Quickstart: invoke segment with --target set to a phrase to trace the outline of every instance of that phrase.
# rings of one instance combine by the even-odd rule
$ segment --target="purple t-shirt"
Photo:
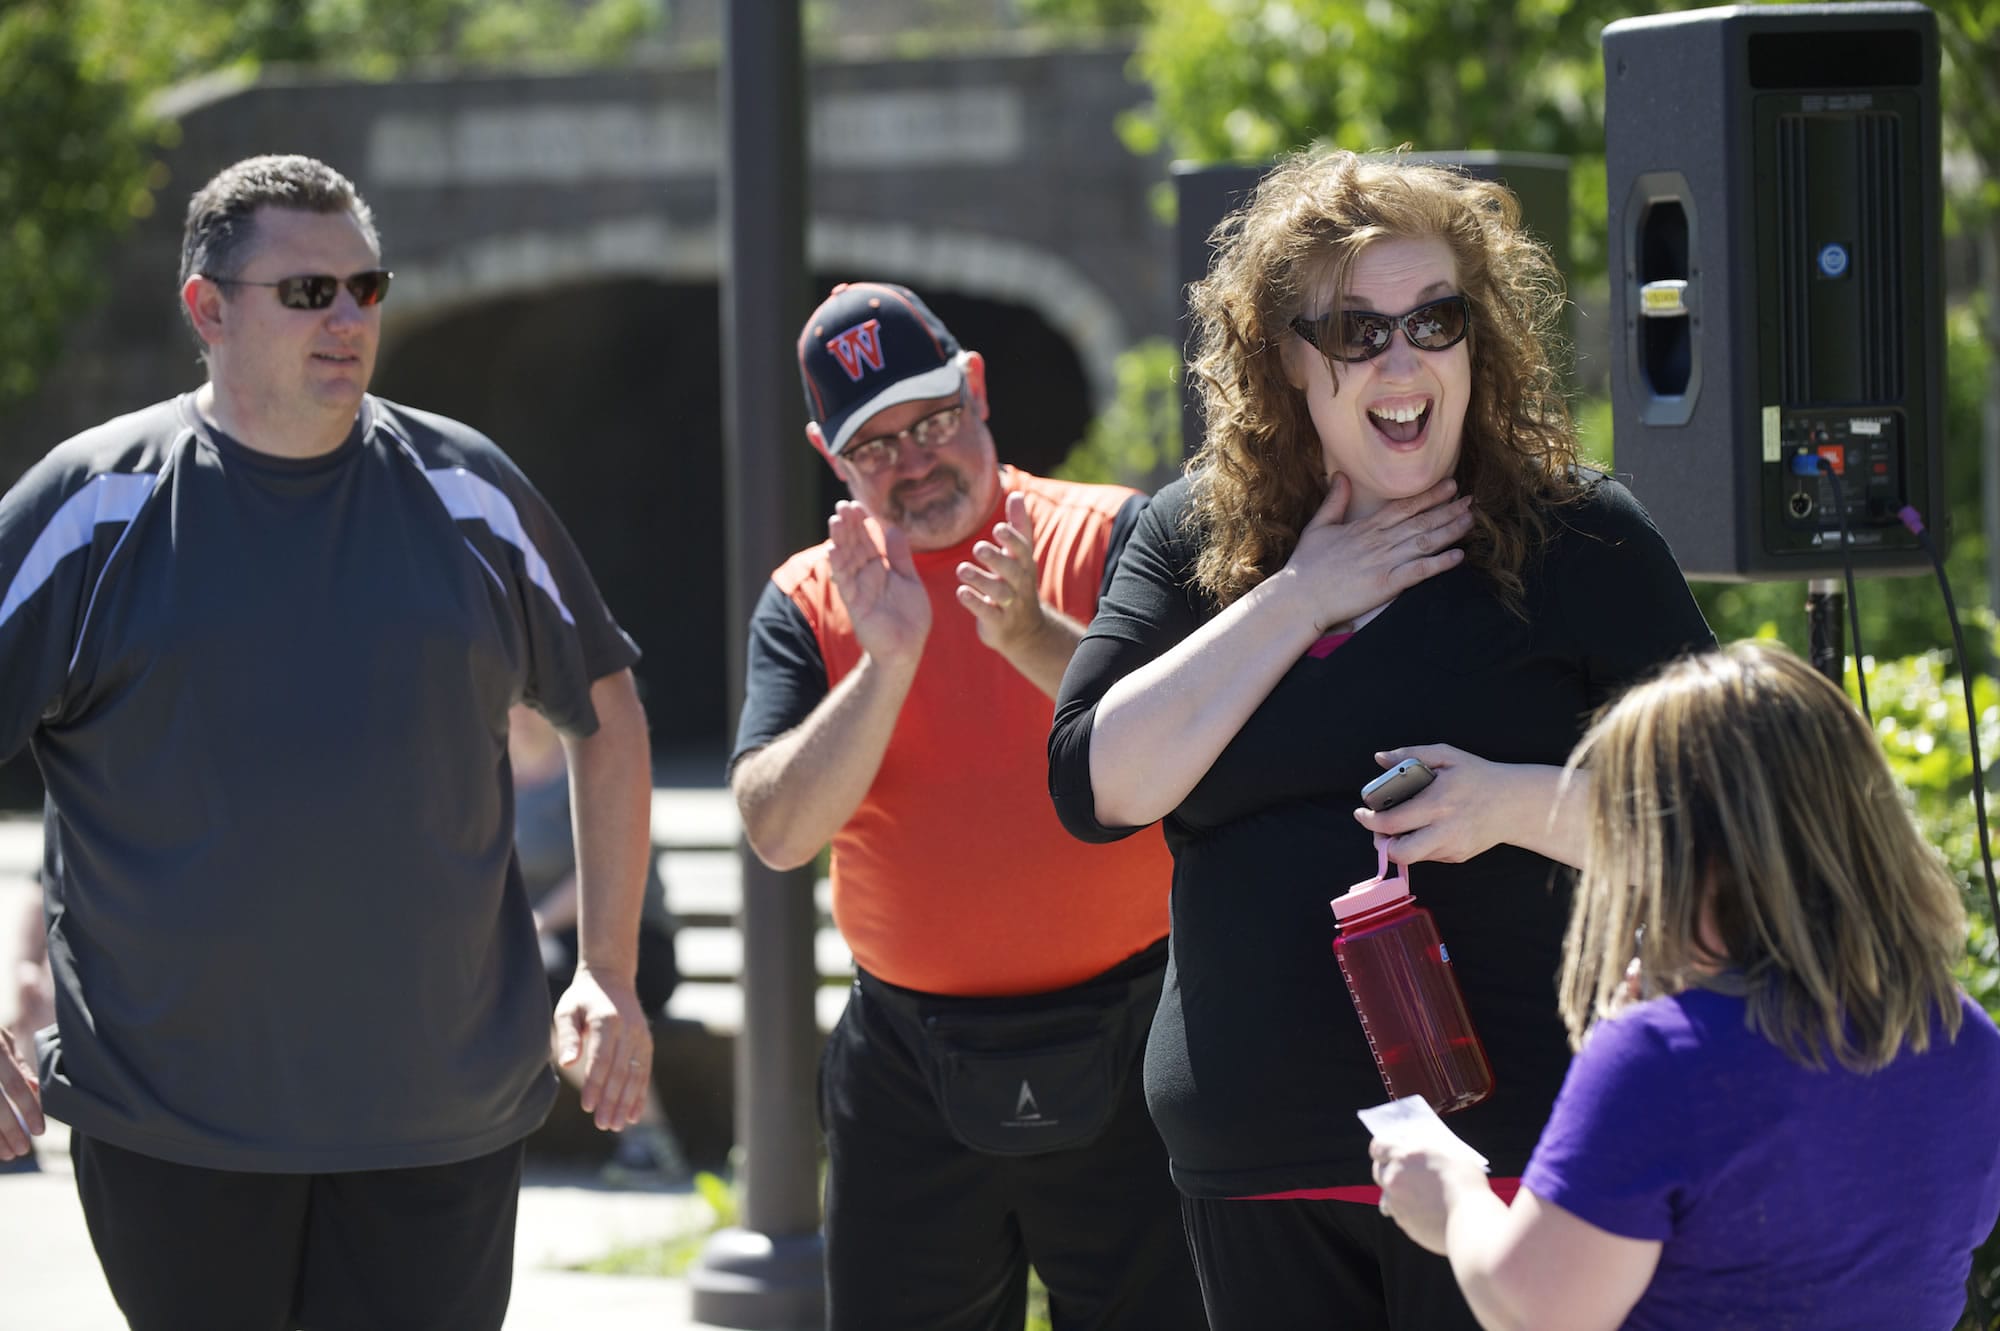
[[[1526,1188],[1609,1233],[1664,1243],[1656,1275],[1625,1323],[1627,1331],[1722,1331],[1726,1328],[1949,1331],[1962,1311],[1972,1249],[1987,1237],[2000,1213],[2000,1031],[1969,998],[1958,1038],[1863,1077],[1830,1062],[1825,1071],[1803,1067],[1747,1026],[1745,1000],[1702,989],[1642,1003],[1597,1026],[1576,1057],[1523,1180]]]

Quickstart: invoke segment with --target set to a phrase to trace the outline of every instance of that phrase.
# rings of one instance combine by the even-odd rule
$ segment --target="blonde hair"
[[[1934,1014],[1954,1039],[1962,1016],[1950,967],[1962,950],[1966,923],[1959,887],[1914,823],[1868,724],[1840,690],[1797,657],[1773,645],[1743,643],[1676,662],[1608,707],[1577,746],[1569,769],[1587,768],[1591,784],[1589,848],[1572,907],[1560,984],[1561,1011],[1575,1046],[1592,1021],[1613,1011],[1638,932],[1642,973],[1664,990],[1680,989],[1721,968],[1742,973],[1753,1028],[1804,1065],[1824,1066],[1827,1054],[1857,1072],[1883,1067],[1905,1047],[1920,1053],[1929,1046]],[[1720,951],[1704,943],[1704,918]]]
[[[1523,565],[1548,534],[1540,509],[1576,497],[1574,428],[1547,350],[1558,338],[1562,285],[1546,249],[1521,227],[1518,203],[1505,188],[1438,166],[1337,151],[1291,156],[1266,175],[1243,208],[1222,221],[1209,238],[1216,255],[1208,275],[1188,292],[1195,337],[1192,364],[1205,424],[1204,442],[1189,464],[1193,497],[1190,517],[1201,544],[1193,581],[1218,606],[1226,606],[1283,566],[1330,485],[1305,395],[1286,379],[1282,349],[1306,300],[1325,290],[1343,301],[1353,261],[1369,245],[1385,239],[1436,238],[1451,250],[1459,289],[1471,306],[1471,392],[1456,475],[1461,493],[1474,495],[1474,527],[1464,543],[1469,563],[1491,577],[1504,603],[1520,614]],[[1341,365],[1329,360],[1337,390]]]

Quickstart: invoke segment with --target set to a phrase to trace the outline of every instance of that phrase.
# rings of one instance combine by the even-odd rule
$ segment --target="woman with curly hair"
[[[1663,541],[1622,486],[1578,468],[1572,426],[1548,352],[1562,297],[1555,271],[1504,189],[1438,166],[1333,151],[1283,162],[1215,233],[1213,269],[1191,292],[1206,438],[1183,478],[1160,491],[1136,531],[1063,684],[1050,743],[1052,796],[1067,827],[1085,840],[1113,840],[1161,819],[1175,857],[1170,968],[1145,1059],[1148,1102],[1168,1149],[1213,1331],[1322,1327],[1442,1329],[1475,1325],[1444,1263],[1407,1242],[1379,1212],[1357,1109],[1386,1097],[1333,956],[1330,898],[1375,869],[1375,837],[1404,865],[1436,920],[1495,1071],[1496,1093],[1452,1121],[1491,1160],[1503,1191],[1523,1168],[1569,1061],[1554,990],[1568,889],[1551,862],[1581,859],[1581,824],[1557,803],[1562,764],[1590,712],[1626,683],[1680,652],[1713,642]],[[1420,796],[1382,812],[1356,808],[1359,787],[1406,756],[1423,759],[1438,775]]]
[[[2000,1216],[2000,1031],[1953,980],[1967,929],[1958,883],[1915,825],[1867,721],[1832,683],[1782,648],[1746,642],[1678,663],[1624,695],[1587,734],[1571,762],[1591,774],[1587,851],[1564,949],[1560,1009],[1578,1053],[1512,1207],[1500,1203],[1477,1166],[1455,1152],[1376,1140],[1372,1149],[1394,1218],[1416,1242],[1447,1256],[1485,1327],[1585,1331],[1796,1327],[1946,1330],[1959,1323],[1972,1256]]]

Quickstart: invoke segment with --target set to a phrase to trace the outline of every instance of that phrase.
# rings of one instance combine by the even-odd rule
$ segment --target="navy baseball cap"
[[[820,428],[829,453],[839,455],[863,424],[881,410],[907,402],[946,397],[958,392],[965,382],[958,341],[936,316],[910,289],[889,283],[861,282],[839,284],[807,320],[797,347],[808,412]]]

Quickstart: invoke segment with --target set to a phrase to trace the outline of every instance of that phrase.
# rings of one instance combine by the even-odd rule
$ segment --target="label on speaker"
[[[1774,405],[1762,408],[1761,414],[1763,462],[1776,463],[1782,459],[1782,434],[1780,408]]]

